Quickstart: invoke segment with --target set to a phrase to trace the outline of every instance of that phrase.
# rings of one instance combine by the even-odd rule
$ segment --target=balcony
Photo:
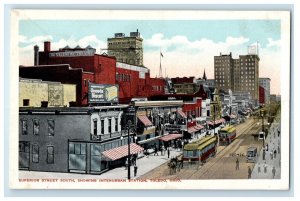
[[[115,133],[103,134],[97,135],[91,134],[91,140],[100,141],[106,140],[108,139],[121,137],[122,133],[121,135],[121,132],[113,132]]]

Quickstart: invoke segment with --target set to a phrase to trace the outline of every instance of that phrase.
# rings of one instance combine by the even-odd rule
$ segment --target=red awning
[[[181,138],[182,136],[182,134],[169,134],[165,136],[164,136],[158,139],[164,141],[169,141],[177,138]]]
[[[187,117],[183,111],[182,110],[178,110],[177,113],[180,114],[183,118],[187,118]]]
[[[138,119],[146,126],[152,126],[153,125],[151,121],[149,120],[147,116],[143,115],[142,116],[138,116]]]
[[[190,127],[189,129],[188,127],[188,133],[192,133],[197,131],[194,127]]]
[[[199,130],[200,130],[204,128],[204,126],[198,124],[194,127]]]
[[[127,156],[128,156],[128,145],[124,145],[122,146],[108,150],[107,150],[103,152],[102,153],[103,156],[113,161],[124,157]],[[130,146],[130,154],[135,154],[144,150],[144,148],[134,143],[131,143]]]

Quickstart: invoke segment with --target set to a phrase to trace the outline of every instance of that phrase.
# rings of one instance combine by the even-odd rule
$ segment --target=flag
[[[161,57],[164,57],[162,53],[161,52]]]

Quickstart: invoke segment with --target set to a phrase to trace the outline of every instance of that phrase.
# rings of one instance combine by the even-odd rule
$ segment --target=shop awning
[[[143,115],[142,116],[138,116],[138,119],[146,126],[152,126],[153,124],[152,123],[147,116]]]
[[[204,128],[204,126],[200,125],[195,125],[197,126],[190,127],[188,128],[188,132],[191,133],[197,132],[198,131]]]
[[[113,161],[124,157],[127,156],[128,156],[128,145],[123,145],[125,146],[122,146],[108,150],[107,150],[103,152],[102,151],[102,155],[106,158]],[[130,154],[135,154],[143,151],[144,149],[144,148],[134,143],[131,143],[130,146]]]
[[[164,141],[168,141],[179,138],[182,138],[182,134],[169,134],[160,138],[159,139],[159,140]]]
[[[176,112],[184,118],[188,118],[187,117],[183,111],[181,110],[179,110]]]
[[[219,119],[214,121],[215,122],[211,121],[207,122],[207,124],[212,125],[213,125],[216,124],[214,125],[218,124],[226,122],[225,121],[225,119],[223,118]]]

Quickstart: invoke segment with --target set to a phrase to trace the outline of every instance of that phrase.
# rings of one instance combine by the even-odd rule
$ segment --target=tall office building
[[[221,52],[219,56],[214,56],[214,72],[216,87],[227,91],[230,89],[232,90],[233,88],[233,82],[234,80],[232,74],[233,76],[233,61],[231,52],[229,55],[222,55]]]
[[[259,73],[259,59],[258,55],[254,54],[240,55],[238,59],[233,59],[231,53],[228,55],[224,55],[220,54],[220,56],[214,56],[214,67],[216,86],[220,89],[227,91],[230,89],[234,92],[250,92],[252,98],[258,105],[259,95],[259,81],[258,77]]]
[[[140,34],[137,29],[137,31],[135,32],[130,32],[130,36],[125,36],[125,34],[123,33],[115,33],[115,37],[113,38],[109,38],[107,39],[108,49],[108,55],[111,56],[115,56],[118,62],[120,62],[138,66],[143,66],[143,40],[140,36]]]
[[[269,78],[259,78],[259,85],[265,89],[265,103],[268,104],[270,103],[270,83],[271,79]]]

